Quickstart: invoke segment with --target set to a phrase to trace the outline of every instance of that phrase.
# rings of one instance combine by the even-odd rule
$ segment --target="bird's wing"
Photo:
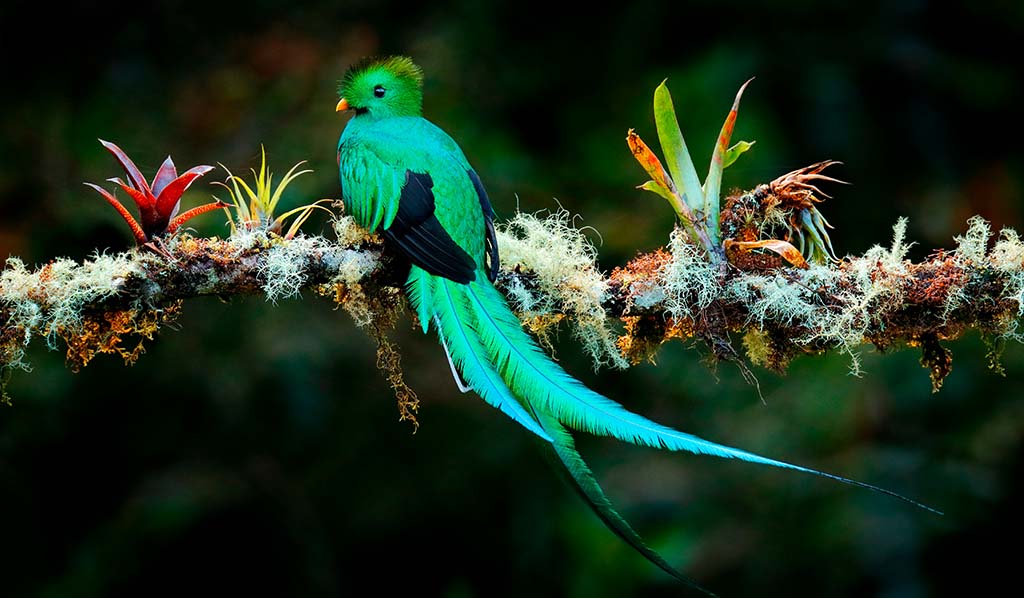
[[[425,159],[415,160],[402,152],[388,151],[392,145],[402,147],[399,141],[382,135],[375,143],[364,137],[349,147],[343,142],[339,148],[339,167],[342,183],[343,198],[350,213],[359,225],[371,231],[378,231],[415,264],[431,274],[444,277],[460,283],[467,283],[475,279],[476,264],[472,257],[456,243],[438,220],[435,213],[434,181],[428,172],[418,172],[405,166],[411,162],[430,163]]]
[[[468,283],[475,279],[476,263],[451,237],[435,216],[435,198],[433,192],[433,180],[429,174],[407,171],[405,184],[400,193],[397,212],[391,225],[383,231],[384,237],[398,247],[413,263],[429,273],[446,278],[458,283]]]

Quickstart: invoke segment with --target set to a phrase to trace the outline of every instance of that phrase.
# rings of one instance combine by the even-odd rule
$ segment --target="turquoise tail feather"
[[[580,454],[575,448],[574,441],[568,430],[551,415],[541,412],[533,412],[545,430],[554,440],[546,447],[563,466],[574,488],[607,527],[649,561],[684,584],[711,596],[716,596],[701,586],[668,563],[662,556],[647,546],[640,536],[615,509]]]
[[[448,285],[466,296],[472,316],[476,322],[474,328],[501,376],[515,395],[540,411],[550,414],[569,427],[599,435],[610,436],[635,444],[735,459],[808,473],[886,494],[932,512],[941,512],[894,492],[862,482],[777,460],[713,442],[666,427],[627,410],[617,403],[587,388],[548,357],[528,334],[522,330],[520,322],[508,307],[504,297],[487,281],[480,276],[468,285]]]
[[[503,297],[479,271],[476,280],[466,285],[431,275],[414,266],[407,286],[408,296],[425,330],[432,321],[460,374],[482,398],[542,439],[548,452],[560,462],[576,490],[607,527],[653,564],[691,588],[713,595],[670,565],[665,559],[647,546],[636,532],[614,508],[576,448],[567,426],[599,435],[611,436],[634,444],[735,459],[808,473],[893,496],[923,509],[937,513],[934,509],[891,491],[858,481],[773,459],[716,443],[660,425],[587,388],[548,357],[524,330]]]
[[[419,317],[428,324],[432,319],[439,329],[438,334],[462,376],[472,389],[486,401],[547,442],[554,441],[551,437],[512,394],[505,382],[490,362],[488,355],[471,326],[475,319],[467,304],[465,294],[458,291],[462,286],[444,279],[427,275],[421,271],[410,275],[409,286],[413,287],[408,294]]]

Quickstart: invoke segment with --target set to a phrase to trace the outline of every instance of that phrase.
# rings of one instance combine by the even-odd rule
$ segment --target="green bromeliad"
[[[447,354],[457,383],[464,392],[471,390],[536,435],[566,469],[578,491],[608,527],[656,565],[687,584],[697,586],[648,547],[615,510],[576,449],[567,428],[613,437],[637,445],[718,456],[802,471],[878,490],[865,484],[728,447],[660,425],[585,387],[548,357],[523,328],[493,284],[500,265],[491,204],[480,179],[453,138],[422,116],[422,71],[405,56],[365,60],[351,68],[343,77],[337,111],[355,111],[338,141],[338,161],[345,208],[361,227],[381,233],[388,245],[412,261],[405,291],[426,333],[432,324]]]

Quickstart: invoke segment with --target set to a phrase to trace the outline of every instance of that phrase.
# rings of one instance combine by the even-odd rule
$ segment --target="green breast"
[[[339,140],[338,155],[343,197],[347,210],[360,225],[370,229],[387,228],[394,219],[407,171],[430,175],[434,185],[435,215],[451,237],[482,267],[484,263],[485,227],[482,209],[468,172],[471,168],[458,145],[442,129],[420,117],[399,117],[371,121],[357,116],[350,121]]]

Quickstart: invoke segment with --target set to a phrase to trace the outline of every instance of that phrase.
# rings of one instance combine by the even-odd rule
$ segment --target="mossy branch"
[[[795,266],[776,254],[748,252],[732,263],[725,275],[678,229],[664,248],[641,255],[605,276],[595,262],[596,250],[563,210],[543,218],[519,213],[498,232],[503,264],[498,283],[527,327],[545,343],[552,328],[564,319],[597,365],[623,366],[652,358],[661,343],[674,338],[703,340],[716,358],[740,362],[730,338],[739,334],[751,362],[781,371],[795,355],[833,349],[849,354],[856,371],[856,349],[867,342],[885,350],[901,343],[919,348],[937,390],[951,365],[950,352],[940,344],[974,328],[995,341],[1014,338],[1024,302],[1024,245],[1015,231],[1004,229],[990,249],[991,232],[983,218],[973,218],[954,249],[938,252],[919,264],[907,261],[906,220],[897,221],[891,246],[871,248],[865,255],[822,264]],[[33,338],[43,338],[52,350],[64,343],[70,368],[82,368],[98,353],[118,353],[130,364],[140,355],[141,345],[179,312],[183,301],[202,296],[262,295],[271,301],[293,297],[307,288],[332,298],[381,341],[402,310],[403,265],[388,259],[380,240],[365,233],[343,216],[334,222],[336,240],[301,236],[289,240],[262,232],[238,232],[226,240],[179,235],[164,244],[160,253],[141,248],[78,262],[61,258],[30,271],[18,258],[9,258],[0,278],[0,368],[27,368],[24,351]],[[754,201],[763,188],[727,199],[723,226]],[[389,373],[398,371],[395,355]]]
[[[702,340],[714,359],[732,361],[752,380],[747,361],[782,372],[797,354],[837,350],[850,355],[853,372],[859,372],[857,348],[868,342],[883,350],[901,344],[919,347],[936,391],[951,368],[951,354],[941,343],[976,328],[993,344],[993,368],[1004,339],[1019,339],[1016,326],[1024,311],[1024,245],[1015,231],[1003,230],[990,250],[991,231],[983,218],[973,218],[954,249],[937,252],[919,264],[907,261],[906,220],[896,222],[891,247],[875,246],[863,255],[837,259],[819,204],[828,197],[817,185],[842,182],[822,173],[837,162],[820,162],[719,202],[722,171],[753,145],[745,140],[729,147],[743,85],[719,134],[706,181],[700,184],[680,130],[665,83],[655,92],[655,119],[668,169],[632,129],[626,145],[652,179],[639,187],[669,201],[680,223],[664,248],[640,256],[606,276],[596,263],[596,250],[563,210],[544,218],[520,213],[497,230],[502,263],[497,283],[527,328],[551,349],[550,332],[564,320],[596,366],[624,367],[652,358],[661,344],[673,338]],[[138,224],[109,192],[92,184],[129,222],[141,247],[80,262],[61,258],[30,271],[18,258],[9,258],[0,277],[0,386],[13,369],[28,369],[24,352],[34,338],[44,338],[51,349],[65,345],[68,365],[78,370],[99,353],[115,353],[132,364],[159,329],[179,313],[185,300],[201,296],[263,295],[272,303],[309,289],[332,298],[378,341],[378,364],[395,390],[402,418],[415,422],[416,398],[401,376],[399,351],[386,337],[406,305],[401,287],[409,267],[344,215],[333,220],[335,240],[297,234],[303,220],[329,200],[320,200],[275,217],[272,212],[283,189],[299,173],[294,166],[274,190],[265,157],[252,185],[230,176],[232,235],[227,239],[175,235],[169,212]],[[147,183],[132,161],[117,146],[103,142],[125,169],[129,184],[118,181],[143,209],[153,203]],[[169,157],[153,180],[153,186],[175,173]],[[211,169],[202,165],[183,174],[190,181]],[[747,360],[734,348],[733,336],[741,336]],[[296,218],[286,234],[279,235],[288,216]]]

